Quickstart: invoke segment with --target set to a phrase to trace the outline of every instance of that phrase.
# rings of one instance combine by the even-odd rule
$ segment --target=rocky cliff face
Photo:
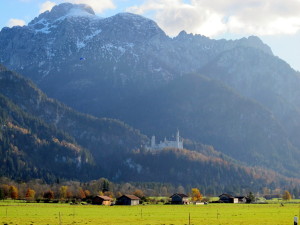
[[[141,16],[128,13],[121,13],[105,19],[97,17],[91,8],[86,5],[75,5],[68,3],[64,3],[40,15],[24,27],[4,28],[0,33],[0,62],[8,67],[29,77],[51,96],[62,100],[73,106],[82,109],[83,102],[76,102],[79,96],[86,95],[86,99],[95,99],[95,101],[88,100],[87,104],[92,105],[96,102],[101,105],[106,100],[100,97],[102,93],[106,93],[108,88],[115,88],[112,97],[115,102],[125,94],[129,87],[140,90],[152,88],[165,84],[176,77],[189,72],[196,71],[223,52],[238,46],[250,46],[271,54],[271,50],[256,37],[252,37],[236,41],[212,40],[204,36],[187,34],[183,32],[173,39],[165,35],[155,22]],[[103,109],[98,108],[92,112],[103,113]],[[107,108],[107,103],[102,106]]]

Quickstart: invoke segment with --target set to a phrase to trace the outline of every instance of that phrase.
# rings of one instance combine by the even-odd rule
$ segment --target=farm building
[[[111,198],[107,196],[102,196],[99,195],[95,196],[92,200],[92,204],[97,205],[111,205],[112,201],[112,198]]]
[[[236,196],[233,198],[237,198],[238,199],[238,203],[248,203],[250,200],[245,196]]]
[[[116,204],[119,205],[139,205],[140,198],[134,195],[122,195],[121,197],[117,198],[117,200]]]
[[[177,193],[173,194],[171,197],[170,195],[171,200],[171,204],[189,204],[189,200],[187,195],[179,193]]]
[[[239,203],[239,199],[232,196],[233,195],[225,194],[223,192],[223,194],[219,196],[220,201],[219,199],[219,201],[222,203]]]

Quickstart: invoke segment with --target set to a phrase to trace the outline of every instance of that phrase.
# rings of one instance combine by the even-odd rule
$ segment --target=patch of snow
[[[134,47],[134,43],[126,43],[126,46],[130,48],[133,48]]]
[[[35,27],[39,27],[37,28],[36,28],[33,30],[37,33],[43,33],[48,34],[52,31],[50,31],[51,25],[48,21],[43,18],[43,19],[40,20],[31,26]]]
[[[82,39],[84,40],[81,40],[77,39],[77,44],[76,42],[78,52],[81,48],[85,48],[87,43],[87,42],[91,41],[94,37],[101,33],[103,31],[100,29],[98,30],[96,30],[89,35],[86,36]]]
[[[159,72],[163,69],[161,67],[153,69],[153,71],[158,72]]]
[[[76,46],[77,44],[77,49],[80,50],[80,49],[85,47],[86,45],[84,42],[77,40]]]
[[[90,35],[89,35],[84,38],[85,41],[89,41],[90,40],[102,32],[102,30],[100,29],[95,31]]]
[[[40,63],[39,61],[38,67],[40,67],[45,64],[45,61],[41,61]]]
[[[72,9],[68,12],[69,13],[56,19],[54,22],[59,22],[71,17],[73,18],[80,17],[78,18],[83,17],[93,20],[100,20],[104,19],[96,15],[91,14],[88,12],[78,8],[74,8]]]
[[[117,48],[121,53],[122,54],[124,54],[126,51],[126,49],[120,46]]]

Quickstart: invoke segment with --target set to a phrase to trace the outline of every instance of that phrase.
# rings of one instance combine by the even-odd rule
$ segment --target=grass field
[[[79,224],[90,224],[137,225],[172,225],[191,224],[212,225],[251,225],[292,225],[294,216],[299,214],[300,204],[286,204],[282,206],[279,204],[220,204],[178,206],[170,205],[125,206],[103,206],[81,205],[76,205],[44,203],[26,203],[0,202],[0,225],[4,224],[25,225],[32,225]],[[190,224],[189,222],[189,214],[190,216]]]

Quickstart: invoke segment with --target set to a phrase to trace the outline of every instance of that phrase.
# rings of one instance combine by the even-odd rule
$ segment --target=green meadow
[[[62,224],[66,225],[71,224],[91,224],[136,225],[163,225],[161,224],[170,225],[192,224],[211,225],[248,225],[252,224],[261,225],[292,225],[294,216],[299,214],[300,208],[299,204],[265,204],[218,204],[178,206],[170,205],[110,206],[77,205],[46,203],[31,203],[5,202],[0,202],[0,225],[4,224],[23,225],[49,225]]]

